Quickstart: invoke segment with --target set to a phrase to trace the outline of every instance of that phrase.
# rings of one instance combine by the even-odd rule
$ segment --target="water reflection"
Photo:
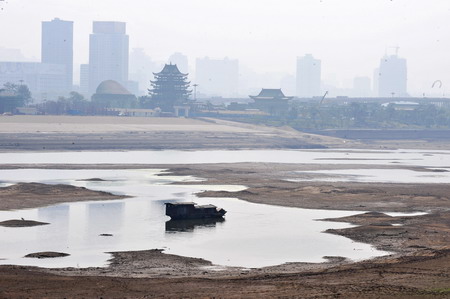
[[[356,212],[310,210],[254,204],[233,198],[197,198],[194,193],[209,189],[231,191],[242,190],[243,186],[172,185],[167,179],[164,185],[156,170],[86,170],[18,169],[14,170],[0,170],[0,180],[11,182],[29,181],[51,183],[64,183],[96,190],[133,196],[122,200],[95,202],[78,202],[34,209],[0,212],[0,220],[25,218],[50,223],[48,226],[16,229],[0,228],[0,260],[0,264],[33,265],[43,267],[102,267],[110,257],[106,252],[165,248],[167,253],[207,259],[216,264],[247,267],[260,267],[281,264],[287,262],[324,262],[323,256],[337,255],[359,260],[384,254],[367,244],[357,243],[343,237],[321,233],[328,229],[349,227],[344,223],[323,222],[316,219],[350,216]],[[213,204],[227,210],[226,221],[220,219],[210,220],[168,221],[169,217],[165,216],[164,203],[169,201],[194,201],[200,205]],[[69,252],[70,256],[59,259],[23,259],[26,254],[41,251]],[[98,177],[105,181],[80,181],[80,179]],[[112,234],[107,239],[100,234]],[[112,182],[111,177],[121,181]]]
[[[198,228],[204,227],[205,228],[211,228],[215,227],[217,223],[221,223],[225,222],[225,218],[208,218],[204,219],[198,219],[176,220],[170,220],[165,223],[165,229],[166,233],[185,232],[191,232]]]
[[[219,163],[258,162],[287,163],[304,163],[323,164],[325,159],[327,164],[348,164],[387,165],[391,163],[399,163],[406,165],[445,167],[450,167],[450,151],[392,150],[336,150],[240,150],[232,151],[222,150],[200,151],[178,151],[174,150],[154,151],[104,152],[87,152],[17,153],[0,153],[0,160],[4,164],[119,164],[186,164]],[[94,174],[82,179],[95,178]]]
[[[125,212],[125,202],[107,202],[109,203],[101,202],[98,203],[93,203],[88,205],[88,226],[92,227],[96,226],[98,230],[102,230],[103,233],[111,231],[115,231],[119,230],[122,226]]]

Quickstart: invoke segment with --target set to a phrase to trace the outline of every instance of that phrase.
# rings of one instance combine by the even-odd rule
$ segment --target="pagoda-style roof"
[[[178,68],[176,64],[169,63],[171,64],[165,64],[164,68],[158,73],[152,73],[155,75],[178,75],[187,76],[188,74],[181,73]]]
[[[263,88],[260,93],[256,96],[252,96],[250,95],[249,97],[255,100],[289,100],[293,98],[293,96],[285,96],[281,89],[265,89]]]

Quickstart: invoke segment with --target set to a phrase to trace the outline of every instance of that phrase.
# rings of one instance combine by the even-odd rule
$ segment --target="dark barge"
[[[226,213],[226,211],[213,205],[198,205],[193,202],[183,202],[179,203],[165,203],[166,207],[166,215],[172,217],[170,218],[174,220],[185,219],[198,219],[219,218],[223,217]]]

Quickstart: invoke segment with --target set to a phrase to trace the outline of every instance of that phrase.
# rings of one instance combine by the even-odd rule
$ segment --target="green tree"
[[[27,86],[27,85],[20,84],[16,84],[9,82],[8,82],[4,84],[4,88],[6,91],[11,93],[18,97],[18,106],[23,106],[29,104],[32,100],[31,92]]]

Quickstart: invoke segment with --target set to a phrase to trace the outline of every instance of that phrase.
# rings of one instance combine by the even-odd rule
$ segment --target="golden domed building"
[[[132,94],[124,87],[119,83],[113,80],[107,80],[100,83],[96,90],[96,93],[91,97],[92,102],[102,106],[105,108],[133,108],[137,106],[137,100],[136,96]]]

